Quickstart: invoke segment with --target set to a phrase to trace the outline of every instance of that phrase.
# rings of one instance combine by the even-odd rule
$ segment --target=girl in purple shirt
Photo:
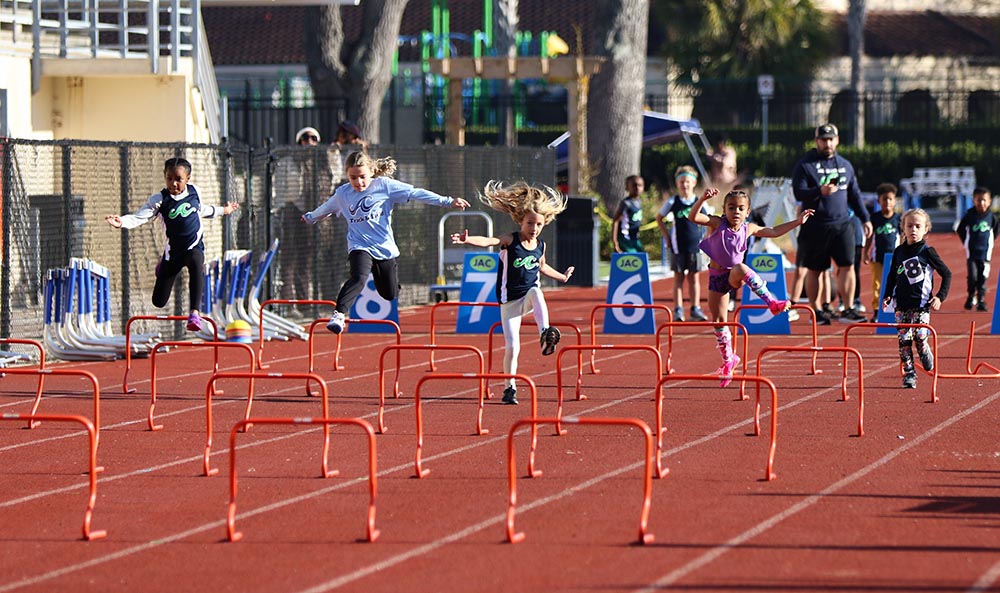
[[[804,210],[796,220],[789,221],[775,227],[763,227],[747,221],[750,211],[750,197],[744,190],[734,190],[726,194],[723,203],[723,217],[702,213],[702,207],[706,201],[718,195],[719,189],[707,188],[704,193],[691,208],[688,217],[690,221],[708,227],[708,234],[698,245],[710,258],[708,303],[711,317],[714,321],[726,323],[728,312],[729,291],[745,284],[766,303],[772,314],[779,314],[791,308],[789,301],[776,299],[767,289],[766,283],[743,260],[748,247],[747,237],[776,238],[803,224],[813,214],[814,210]],[[715,332],[723,364],[718,370],[722,388],[731,382],[733,369],[739,364],[740,358],[733,352],[731,334],[727,326],[715,326]]]

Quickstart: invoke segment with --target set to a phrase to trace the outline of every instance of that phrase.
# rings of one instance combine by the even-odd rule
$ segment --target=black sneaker
[[[861,315],[853,308],[846,309],[840,314],[839,319],[841,322],[848,323],[855,323],[864,322],[865,318]]]
[[[986,305],[984,301],[979,301],[977,305],[976,306],[976,310],[981,312],[985,312],[988,310]]]
[[[972,310],[972,309],[976,304],[976,298],[973,296],[969,296],[965,302],[964,305],[964,309],[967,310]]]
[[[540,337],[540,344],[542,348],[542,354],[547,356],[553,354],[561,337],[560,331],[554,327],[548,327],[543,330]]]
[[[933,371],[934,367],[934,357],[929,345],[925,345],[920,351],[919,356],[922,365],[924,369],[928,372]]]
[[[903,388],[912,389],[916,388],[917,379],[915,374],[911,373],[905,375],[903,381]]]
[[[511,405],[518,405],[518,401],[516,397],[516,390],[513,386],[509,386],[503,391],[502,401],[504,404]]]
[[[830,315],[822,310],[816,310],[815,312],[817,325],[831,325]]]

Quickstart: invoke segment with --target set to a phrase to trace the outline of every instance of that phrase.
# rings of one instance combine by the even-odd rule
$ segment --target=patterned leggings
[[[930,332],[927,328],[908,328],[898,328],[898,342],[900,359],[902,363],[904,373],[909,374],[914,373],[914,366],[912,346],[914,342],[920,351],[928,347],[927,338]],[[911,309],[902,311],[896,310],[895,315],[895,323],[918,324],[930,325],[930,314],[928,310],[920,309]]]

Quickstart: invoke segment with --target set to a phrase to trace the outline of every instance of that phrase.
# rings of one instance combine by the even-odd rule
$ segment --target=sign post
[[[768,146],[768,115],[769,101],[774,95],[775,86],[774,85],[774,77],[771,75],[759,75],[757,81],[758,93],[762,102],[762,146]]]

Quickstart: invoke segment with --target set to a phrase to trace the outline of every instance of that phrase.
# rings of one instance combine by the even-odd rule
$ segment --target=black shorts
[[[671,253],[671,270],[676,273],[682,273],[686,272],[695,273],[699,272],[703,270],[699,253]]]
[[[798,235],[798,249],[802,256],[801,261],[808,270],[823,271],[829,268],[831,259],[839,267],[846,267],[854,264],[855,247],[855,233],[853,225],[849,218],[839,223],[810,225],[808,222],[800,228]]]

